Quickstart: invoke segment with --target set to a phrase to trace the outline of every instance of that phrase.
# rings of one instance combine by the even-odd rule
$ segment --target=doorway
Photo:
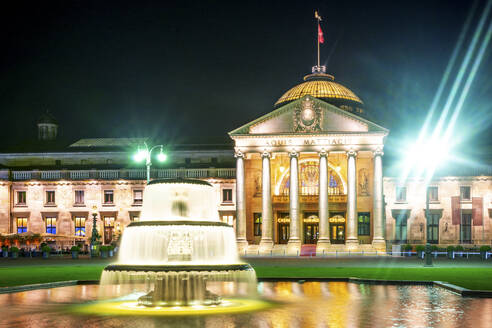
[[[344,244],[345,242],[345,218],[342,214],[338,214],[331,217],[330,217],[329,221],[330,229],[330,240],[332,244]]]
[[[104,219],[104,244],[109,244],[111,243],[113,239],[113,235],[114,225],[115,218],[111,216],[105,216]]]
[[[319,218],[317,214],[318,213],[305,213],[305,217],[303,221],[304,225],[304,243],[307,244],[316,244],[318,240],[319,236]]]
[[[278,243],[281,244],[287,244],[289,239],[290,233],[290,218],[288,213],[280,213],[278,214],[277,223],[277,227]]]

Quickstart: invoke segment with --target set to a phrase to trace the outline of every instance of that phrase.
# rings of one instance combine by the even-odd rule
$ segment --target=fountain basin
[[[106,266],[101,277],[101,297],[108,299],[122,297],[130,293],[142,293],[137,301],[138,305],[148,307],[202,306],[218,306],[224,297],[239,296],[255,296],[256,275],[252,267],[239,261],[234,230],[232,226],[219,221],[217,203],[213,186],[204,181],[189,179],[165,179],[151,181],[145,189],[140,222],[134,222],[127,226],[122,236],[117,263]]]

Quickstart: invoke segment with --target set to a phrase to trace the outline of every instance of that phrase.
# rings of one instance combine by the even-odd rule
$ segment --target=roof
[[[305,98],[309,98],[309,96],[303,96],[303,97],[280,107],[246,124],[228,133],[231,137],[251,134],[251,128],[263,122],[265,122],[286,112],[291,112],[301,105],[301,103]],[[388,134],[389,130],[375,123],[357,115],[341,109],[336,106],[329,103],[324,100],[313,98],[313,102],[318,106],[331,113],[365,125],[367,126],[368,132],[372,132]],[[322,131],[325,132],[337,132],[335,131]],[[298,134],[295,132],[290,132],[293,134]]]
[[[131,146],[140,145],[147,141],[150,138],[84,138],[86,139],[81,139],[70,145],[69,147],[91,147],[89,148],[98,147],[124,147]]]
[[[39,124],[53,124],[58,125],[58,123],[57,121],[52,114],[47,111],[46,112],[42,114],[39,118],[37,122]]]
[[[298,84],[287,91],[279,98],[275,104],[276,108],[291,101],[299,99],[306,95],[310,95],[316,98],[327,100],[344,100],[354,102],[362,105],[363,103],[361,99],[356,94],[346,87],[338,83],[334,82],[334,76],[327,74],[310,74],[304,78],[305,82]]]

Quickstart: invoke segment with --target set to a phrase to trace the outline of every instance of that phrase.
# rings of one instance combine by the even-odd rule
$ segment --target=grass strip
[[[396,280],[445,281],[466,288],[474,290],[492,290],[492,268],[448,268],[431,267],[433,268],[371,267],[313,267],[291,266],[267,266],[255,265],[255,269],[259,278],[334,278],[353,277],[369,279]],[[0,267],[0,287],[13,286],[71,280],[98,280],[106,264],[99,264],[87,265],[82,264],[25,266]]]

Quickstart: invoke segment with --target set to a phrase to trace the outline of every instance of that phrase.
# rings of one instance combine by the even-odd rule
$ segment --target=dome
[[[39,118],[37,122],[37,124],[53,124],[57,125],[58,124],[56,120],[52,114],[47,111],[46,112],[42,114]]]
[[[304,82],[293,87],[283,94],[277,101],[273,107],[277,108],[298,99],[306,95],[310,95],[316,98],[320,99],[345,110],[356,113],[363,113],[363,102],[356,94],[346,87],[338,83],[334,82],[334,77],[331,75],[317,72],[304,77]]]

